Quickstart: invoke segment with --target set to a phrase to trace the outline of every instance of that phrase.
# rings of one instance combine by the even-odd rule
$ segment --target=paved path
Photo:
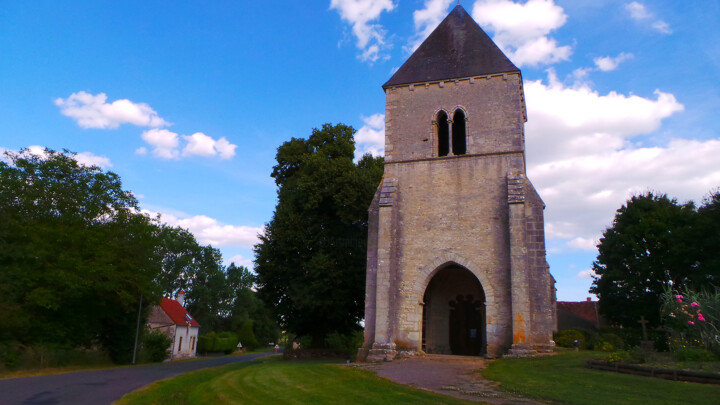
[[[110,404],[126,394],[155,381],[179,375],[194,370],[250,360],[275,354],[268,352],[234,356],[229,356],[189,361],[165,363],[137,366],[30,377],[13,378],[0,380],[0,405],[59,405],[63,404],[82,405],[95,405]]]
[[[497,404],[540,404],[539,402],[514,396],[502,391],[498,390],[498,383],[484,379],[480,374],[475,372],[486,367],[486,360],[478,357],[427,355],[388,362],[363,364],[359,366],[376,372],[378,376],[389,379],[394,382],[411,386],[415,388],[427,390],[468,400]]]

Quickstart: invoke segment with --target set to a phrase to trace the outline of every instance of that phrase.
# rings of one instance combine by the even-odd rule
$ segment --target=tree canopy
[[[598,256],[592,267],[596,274],[590,292],[599,296],[599,311],[612,322],[627,326],[635,326],[642,315],[654,326],[660,323],[660,309],[663,293],[670,287],[677,288],[683,287],[700,288],[710,286],[718,280],[718,267],[720,252],[717,248],[720,219],[720,200],[717,193],[708,198],[700,210],[691,202],[681,204],[665,195],[646,193],[632,198],[617,211],[612,226],[605,231],[598,246]]]
[[[149,217],[140,213],[136,199],[123,188],[119,177],[111,172],[103,172],[98,166],[82,166],[69,154],[46,150],[42,157],[25,151],[5,153],[5,161],[0,161],[0,308],[0,337],[28,343],[39,342],[64,344],[74,346],[101,343],[116,361],[123,361],[131,354],[138,304],[141,295],[150,301],[158,299],[159,291],[154,280],[160,269],[155,253],[156,226]]]
[[[252,325],[262,344],[276,340],[279,329],[253,291],[254,276],[248,269],[232,264],[226,268],[217,249],[199,244],[189,231],[164,224],[142,213],[134,196],[123,188],[119,176],[96,167],[78,164],[71,153],[47,150],[40,156],[25,150],[18,153],[8,151],[0,162],[0,298],[0,342],[16,342],[25,345],[47,344],[68,347],[102,347],[118,362],[128,362],[132,354],[140,298],[144,307],[142,318],[146,319],[149,307],[159,303],[161,296],[173,296],[181,289],[186,290],[186,306],[205,331],[241,330],[244,322]]]
[[[278,188],[278,202],[273,216],[255,249],[259,293],[264,302],[269,303],[285,328],[298,335],[313,337],[314,346],[320,343],[326,334],[333,332],[343,333],[358,329],[364,308],[364,296],[368,209],[383,172],[383,161],[368,154],[362,157],[357,163],[353,163],[355,149],[353,128],[342,124],[332,125],[326,124],[320,129],[314,129],[308,139],[293,138],[278,148],[272,175]]]

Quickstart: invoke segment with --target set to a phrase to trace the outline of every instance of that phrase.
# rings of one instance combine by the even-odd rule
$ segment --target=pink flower
[[[703,321],[704,323],[705,319],[704,316],[700,313],[698,313],[698,319],[699,321]]]
[[[682,302],[683,296],[681,295],[676,295],[675,298],[676,298],[678,302],[682,303],[683,301]]]
[[[696,324],[692,321],[688,321],[688,324],[692,325]]]
[[[692,302],[691,305],[693,307],[699,307],[699,304],[696,302]]]

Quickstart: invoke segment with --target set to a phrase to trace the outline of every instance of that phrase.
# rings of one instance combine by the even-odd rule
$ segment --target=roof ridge
[[[390,79],[384,84],[383,88],[400,85],[486,75],[491,74],[516,72],[520,71],[507,57],[465,10],[459,3],[423,42]]]

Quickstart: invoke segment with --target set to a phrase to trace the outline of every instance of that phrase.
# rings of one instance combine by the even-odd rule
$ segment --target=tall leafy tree
[[[308,139],[293,138],[279,147],[272,175],[278,188],[278,203],[272,219],[266,226],[266,231],[255,248],[259,296],[271,306],[285,328],[298,335],[312,336],[314,345],[320,345],[327,334],[334,331],[344,333],[358,328],[364,306],[364,280],[366,257],[367,223],[367,210],[383,173],[383,159],[365,155],[356,165],[353,161],[355,149],[353,137],[354,128],[341,124],[335,125],[326,124],[320,129],[314,129]]]
[[[700,266],[703,277],[699,282],[690,288],[702,289],[707,283],[720,288],[720,190],[716,190],[708,195],[704,200],[702,205],[698,210],[699,218],[696,228],[697,231],[694,240],[698,244],[700,249],[699,256]]]
[[[135,331],[134,324],[141,295],[150,303],[159,296],[154,280],[160,268],[155,256],[157,227],[150,218],[139,213],[137,201],[130,192],[123,190],[120,178],[115,173],[102,171],[99,167],[81,165],[68,153],[46,150],[42,156],[31,154],[26,150],[19,153],[5,152],[5,160],[0,162],[0,281],[0,339],[16,340],[25,343],[55,343],[75,346],[101,343],[117,362],[129,359]]]
[[[661,295],[668,286],[692,285],[702,281],[705,277],[699,265],[699,242],[696,238],[698,218],[693,202],[681,204],[667,196],[649,193],[633,197],[617,211],[612,226],[605,231],[598,246],[599,253],[592,267],[596,274],[590,292],[599,295],[599,311],[612,322],[627,326],[637,326],[637,322],[643,316],[654,326],[660,322]]]

